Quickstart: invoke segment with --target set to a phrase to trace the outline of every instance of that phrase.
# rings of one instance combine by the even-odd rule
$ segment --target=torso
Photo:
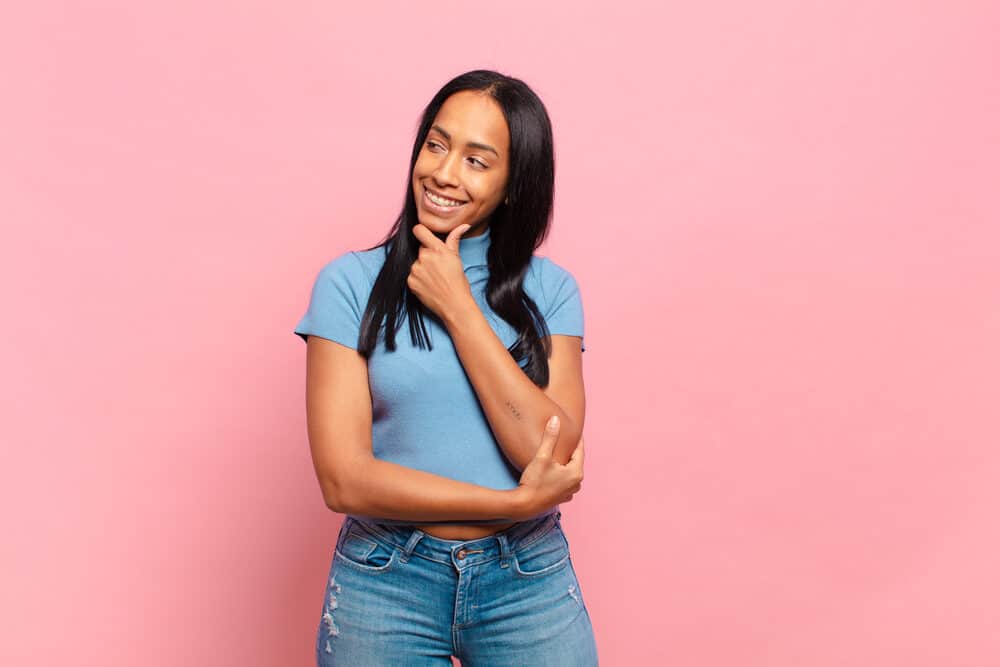
[[[495,489],[513,488],[520,482],[495,436],[446,327],[435,317],[424,322],[433,348],[424,348],[412,340],[405,325],[397,321],[396,351],[389,353],[381,336],[366,362],[372,407],[372,448],[375,458],[440,476]],[[494,333],[508,349],[518,340],[519,332],[490,308],[485,295],[489,276],[485,247],[479,248],[473,254],[463,251],[463,263],[471,291]],[[561,286],[573,276],[546,257],[534,255],[524,276],[524,290],[545,314],[557,305],[553,300]],[[343,270],[350,272],[358,310],[366,303],[386,259],[383,247],[353,253]],[[512,527],[518,522],[483,524],[460,523],[408,524],[437,538],[449,540],[479,539]],[[352,337],[356,334],[352,327],[345,335]],[[452,447],[443,443],[462,443]]]
[[[486,525],[464,524],[431,524],[418,526],[421,531],[440,539],[468,541],[488,536],[507,529],[517,522]]]

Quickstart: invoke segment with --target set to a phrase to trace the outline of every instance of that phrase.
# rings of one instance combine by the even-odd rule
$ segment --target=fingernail
[[[554,431],[557,429],[559,422],[558,416],[552,416],[547,423],[547,427],[549,431]]]

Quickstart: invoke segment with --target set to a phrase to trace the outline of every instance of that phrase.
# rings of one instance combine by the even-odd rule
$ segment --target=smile
[[[424,199],[429,203],[431,208],[435,210],[445,211],[449,212],[462,206],[468,202],[463,202],[443,197],[431,193],[425,186],[424,191]]]

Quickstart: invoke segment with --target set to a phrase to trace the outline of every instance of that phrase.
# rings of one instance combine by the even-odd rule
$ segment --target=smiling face
[[[478,91],[460,91],[450,96],[438,111],[414,165],[412,184],[419,221],[439,235],[445,235],[460,224],[470,224],[471,228],[461,237],[477,236],[485,231],[491,214],[505,198],[509,161],[509,129],[498,103],[488,94]]]

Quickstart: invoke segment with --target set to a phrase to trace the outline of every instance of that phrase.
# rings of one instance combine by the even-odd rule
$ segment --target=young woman
[[[316,643],[317,664],[374,667],[393,665],[450,665],[453,654],[466,666],[530,665],[586,667],[598,664],[593,631],[560,522],[559,502],[568,502],[581,487],[584,454],[583,313],[578,285],[568,270],[533,253],[547,235],[553,202],[554,166],[551,122],[538,96],[520,80],[484,69],[456,76],[436,94],[424,111],[413,148],[404,206],[388,235],[373,248],[343,253],[319,270],[308,309],[294,331],[307,341],[307,407],[309,442],[318,479],[327,506],[345,515],[332,559]]]

